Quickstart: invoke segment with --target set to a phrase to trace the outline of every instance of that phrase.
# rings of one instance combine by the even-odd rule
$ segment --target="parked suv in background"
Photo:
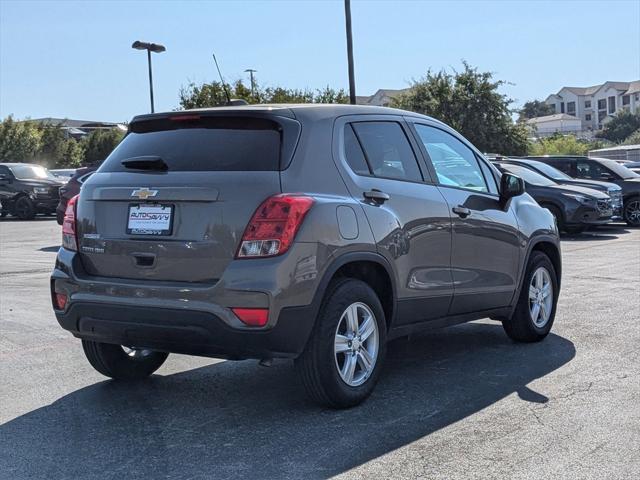
[[[303,384],[313,399],[333,407],[350,407],[366,399],[378,379],[389,340],[421,330],[489,317],[502,322],[507,335],[518,342],[542,341],[553,325],[560,285],[561,261],[558,233],[552,215],[525,193],[521,179],[497,172],[468,141],[444,124],[424,116],[388,108],[340,105],[274,105],[231,107],[135,116],[126,137],[69,203],[63,225],[63,241],[51,279],[52,302],[59,324],[81,339],[86,356],[97,371],[117,379],[145,378],[161,366],[170,352],[235,359],[293,358]]]
[[[622,187],[623,201],[623,217],[629,226],[640,226],[640,175],[632,171],[613,160],[578,156],[543,156],[539,157],[528,157],[551,165],[572,177],[577,178],[606,181],[614,183]]]
[[[561,185],[534,171],[525,166],[507,162],[494,162],[502,172],[507,172],[518,176],[524,180],[527,192],[543,207],[548,209],[554,216],[559,230],[572,234],[577,234],[582,232],[590,226],[596,226],[609,223],[612,219],[613,211],[611,198],[605,193],[592,189],[579,186]]]
[[[547,178],[560,185],[577,186],[585,187],[593,190],[597,190],[606,193],[611,199],[613,214],[613,219],[622,219],[623,209],[623,200],[621,187],[613,183],[586,179],[575,179],[554,167],[550,165],[536,160],[508,157],[502,157],[498,156],[494,160],[504,163],[519,165],[523,166]]]
[[[47,169],[39,165],[23,163],[0,163],[0,199],[2,216],[10,214],[24,220],[33,219],[37,213],[52,214],[55,210],[59,200],[59,189],[65,182],[52,175]]]

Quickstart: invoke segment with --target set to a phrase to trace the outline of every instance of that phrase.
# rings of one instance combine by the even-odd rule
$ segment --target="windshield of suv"
[[[640,175],[639,175],[626,167],[620,164],[613,160],[605,159],[594,159],[609,170],[623,179],[640,178]]]
[[[555,180],[572,180],[572,177],[559,170],[552,166],[538,161],[531,160],[525,163],[529,164],[534,168],[545,175]]]
[[[9,167],[10,170],[16,178],[20,180],[39,179],[50,179],[54,180],[57,178],[52,174],[45,168],[39,165],[19,165]]]
[[[555,182],[526,167],[518,165],[510,164],[504,164],[504,163],[499,165],[508,172],[518,176],[523,179],[527,183],[537,186],[550,186],[557,185]]]

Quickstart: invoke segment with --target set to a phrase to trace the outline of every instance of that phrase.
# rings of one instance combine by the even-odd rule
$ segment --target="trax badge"
[[[159,191],[155,190],[151,190],[145,187],[146,188],[142,188],[134,190],[131,194],[132,197],[136,197],[140,199],[144,200],[150,197],[155,197]]]

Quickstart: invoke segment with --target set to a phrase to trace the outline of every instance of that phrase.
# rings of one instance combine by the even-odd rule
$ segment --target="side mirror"
[[[514,197],[521,195],[525,192],[525,185],[523,180],[519,177],[515,175],[506,172],[502,174],[500,185],[500,197],[503,202],[505,202]]]
[[[0,174],[0,184],[5,185],[11,183],[11,179],[8,175],[4,174]]]

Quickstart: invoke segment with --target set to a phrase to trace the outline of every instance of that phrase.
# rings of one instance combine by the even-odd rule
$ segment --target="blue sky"
[[[209,81],[216,78],[211,53],[215,51],[227,81],[243,77],[245,68],[256,68],[258,81],[263,85],[318,88],[328,85],[338,88],[348,86],[344,26],[344,9],[342,1],[173,2],[87,1],[22,1],[0,0],[0,118],[13,113],[17,118],[50,116],[95,120],[124,121],[149,109],[145,53],[129,48],[134,39],[164,43],[168,52],[153,57],[156,110],[171,110],[177,106],[179,88],[191,81]],[[565,86],[589,86],[609,80],[627,81],[640,79],[640,0],[616,1],[352,1],[352,7],[357,94],[372,94],[379,88],[403,88],[430,69],[460,68],[462,59],[484,71],[495,71],[496,77],[513,83],[502,89],[519,103],[535,98],[543,98]]]

